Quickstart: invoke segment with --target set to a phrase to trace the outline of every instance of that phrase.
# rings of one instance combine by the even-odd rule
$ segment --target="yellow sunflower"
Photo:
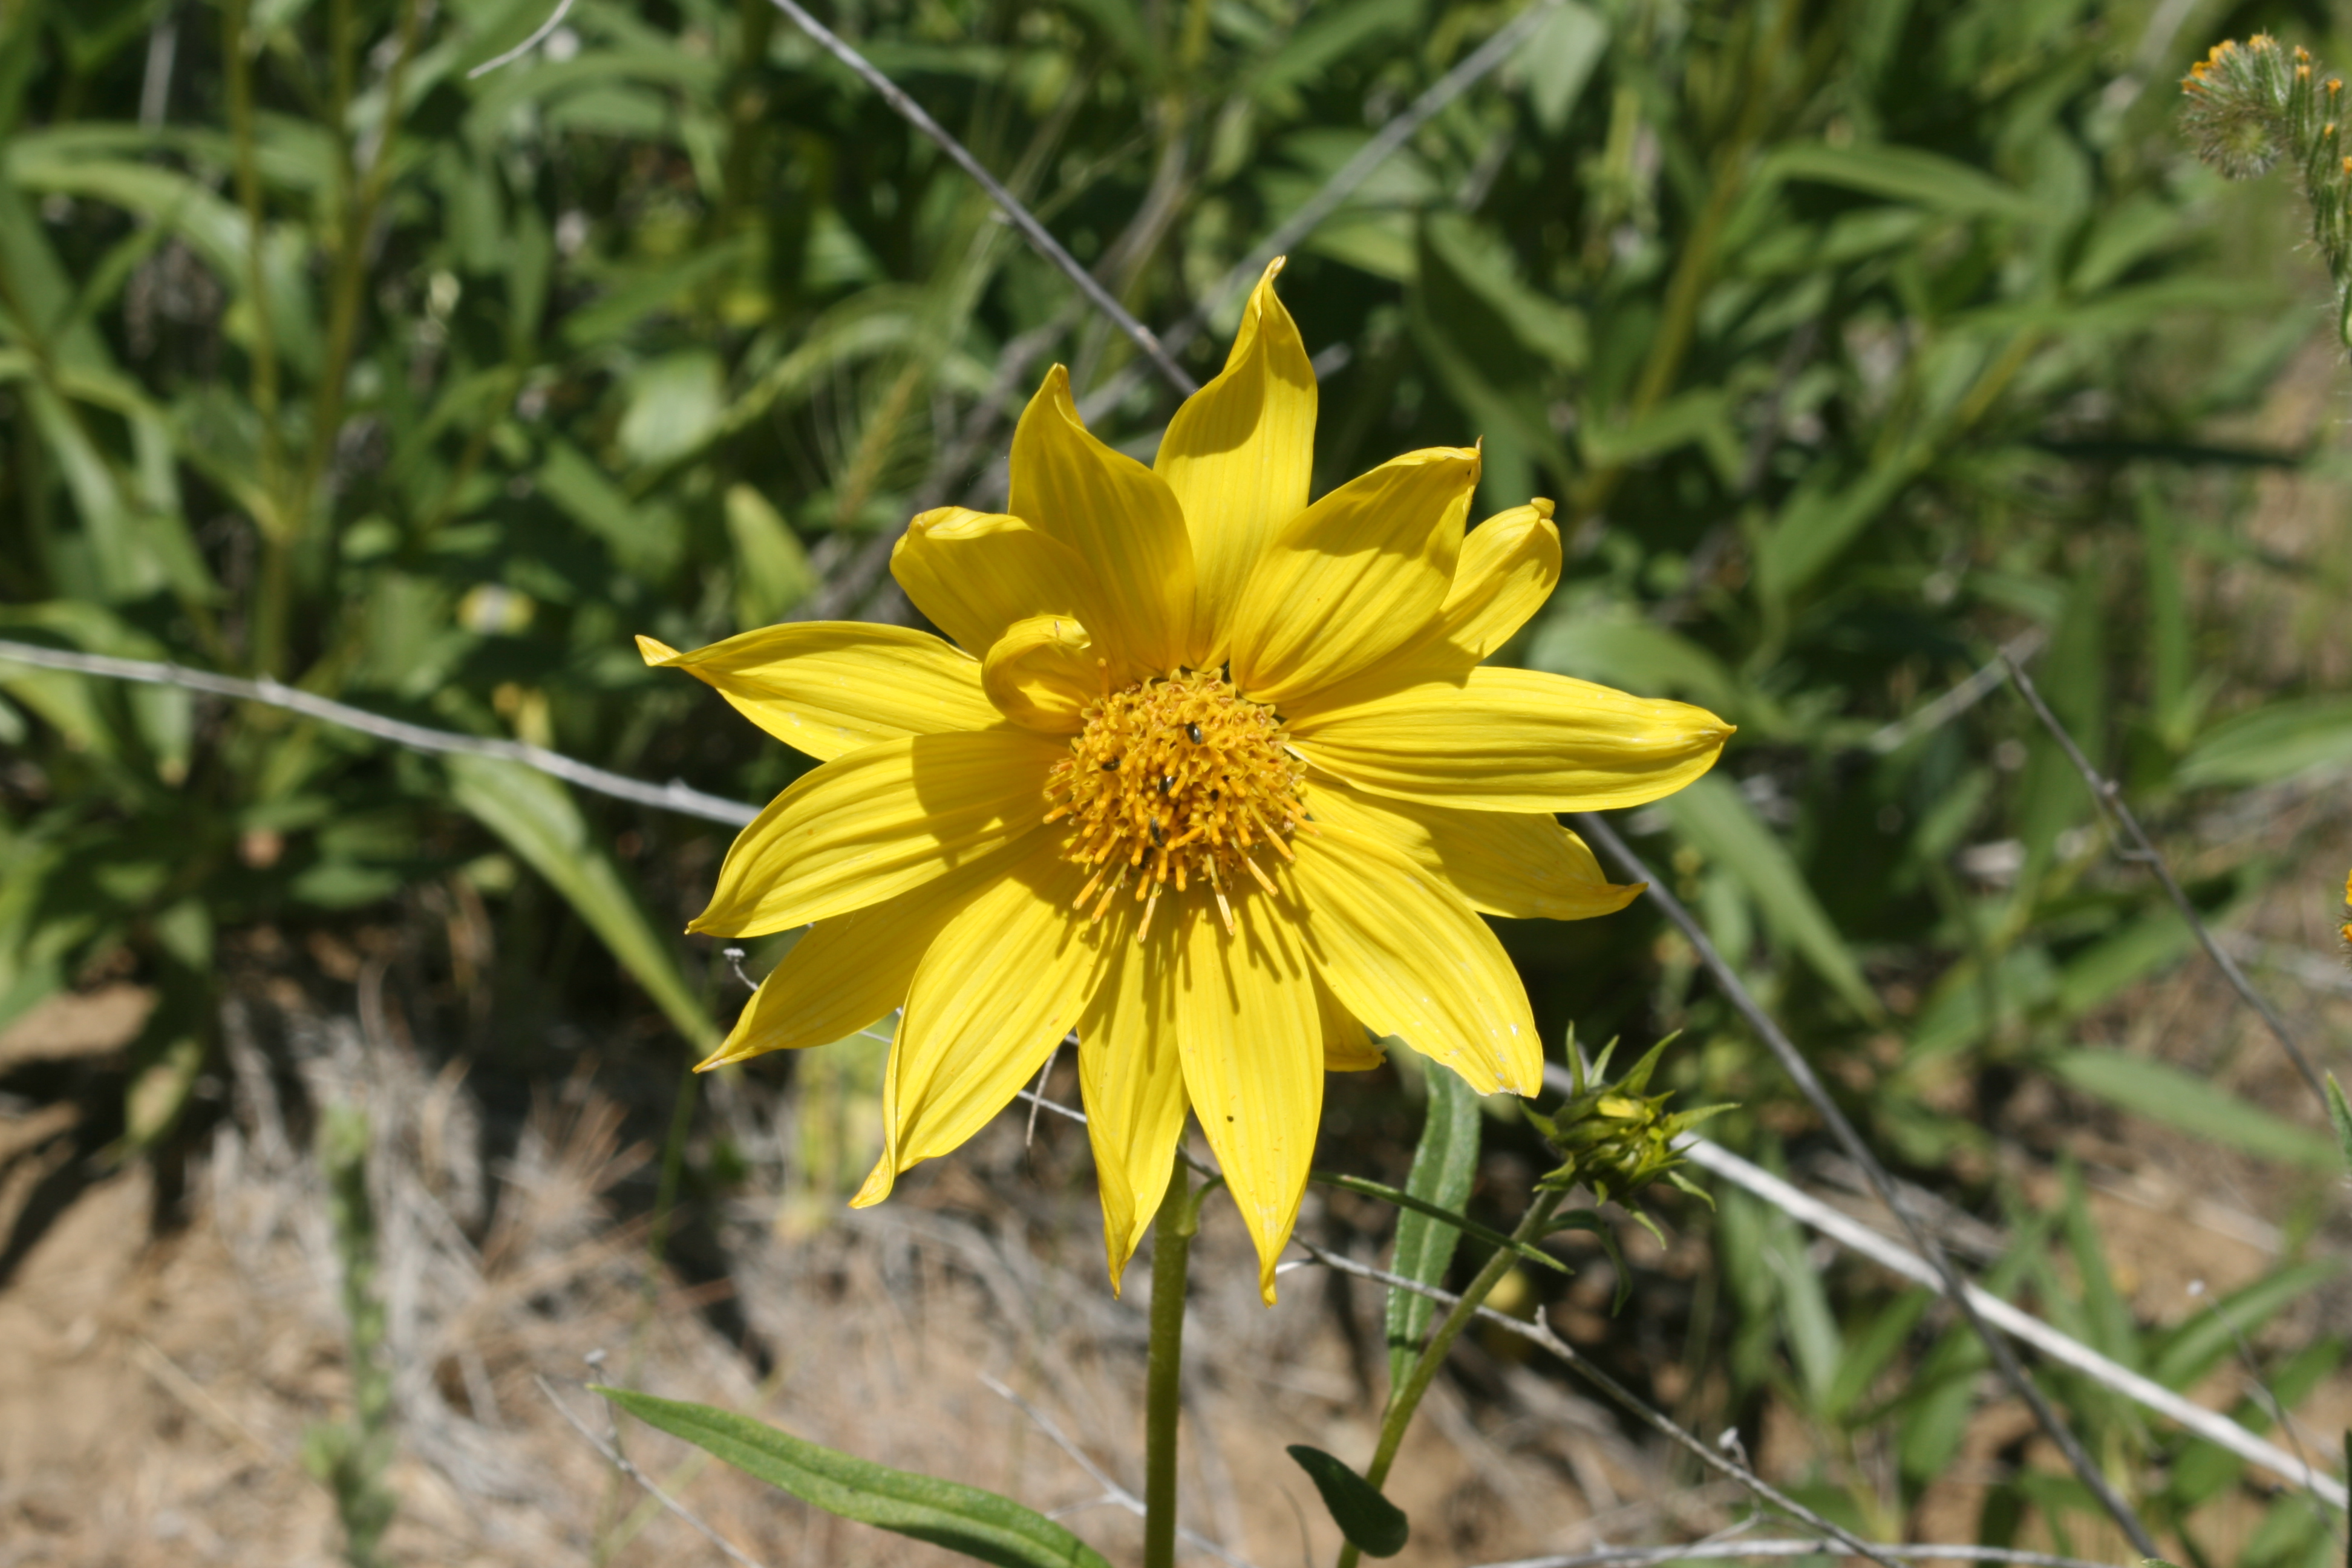
[[[1536,1090],[1541,1053],[1523,984],[1481,914],[1573,919],[1616,911],[1640,890],[1613,885],[1553,812],[1638,805],[1676,790],[1711,767],[1732,728],[1705,710],[1556,676],[1479,666],[1547,600],[1561,568],[1550,503],[1538,500],[1464,529],[1481,464],[1475,449],[1434,448],[1402,455],[1308,504],[1318,388],[1297,328],[1271,288],[1278,262],[1254,291],[1223,372],[1180,407],[1150,468],[1089,436],[1057,365],[1024,411],[1012,443],[1008,514],[945,508],[914,519],[891,569],[912,603],[950,637],[862,622],[777,625],[683,655],[641,637],[646,660],[698,676],[768,732],[819,760],[734,842],[696,932],[743,938],[808,926],[706,1066],[838,1039],[903,1006],[885,1083],[885,1151],[854,1203],[878,1203],[903,1170],[956,1148],[1006,1106],[1074,1028],[1114,1286],[1162,1197],[1188,1110],[1198,1119],[1260,1255],[1265,1300],[1303,1194],[1318,1126],[1324,1071],[1377,1065],[1376,1037],[1397,1036],[1485,1092]]]

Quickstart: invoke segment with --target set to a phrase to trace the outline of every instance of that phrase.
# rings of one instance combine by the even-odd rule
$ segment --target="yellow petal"
[[[1103,694],[1105,672],[1087,631],[1073,616],[1056,615],[1034,616],[1013,624],[988,651],[982,664],[982,689],[998,712],[1019,726],[1052,734],[1071,735],[1080,730],[1084,709]]]
[[[1125,1268],[1164,1195],[1187,1108],[1175,1014],[1177,945],[1170,937],[1140,942],[1131,939],[1137,913],[1129,900],[1121,900],[1118,913],[1103,927],[1107,964],[1078,1026],[1080,1078],[1104,1215],[1107,1260],[1115,1294]]]
[[[1339,1003],[1377,1036],[1393,1035],[1456,1071],[1478,1092],[1533,1093],[1540,1084],[1542,1062],[1536,1027],[1522,984],[1496,939],[1464,898],[1401,852],[1335,813],[1328,821],[1318,815],[1318,832],[1293,839],[1296,878],[1308,909],[1309,950],[1317,971]]]
[[[753,630],[688,653],[679,653],[646,637],[636,639],[647,665],[684,669],[719,691],[730,704],[772,735],[820,760],[830,760],[877,742],[913,735],[983,729],[1002,721],[981,689],[979,662],[928,633],[871,623],[791,623]]]
[[[983,655],[1014,622],[1040,614],[1068,614],[1083,620],[1085,611],[1101,605],[1101,591],[1090,569],[1072,550],[1045,536],[1017,517],[950,506],[917,515],[892,551],[891,572],[916,607],[975,657]]]
[[[741,833],[729,851],[709,905],[688,930],[722,936],[755,936],[823,920],[896,897],[1037,829],[1044,818],[1045,774],[1066,748],[1052,740],[1011,728],[979,732],[919,736],[879,743],[820,766],[787,788]]]
[[[1467,653],[1475,664],[1492,656],[1547,602],[1560,578],[1562,553],[1551,500],[1539,498],[1486,519],[1465,538],[1454,578],[1440,614],[1437,637]]]
[[[1015,845],[961,868],[898,897],[825,920],[804,934],[761,983],[720,1047],[697,1068],[701,1071],[772,1051],[827,1044],[852,1035],[904,1005],[919,962],[934,937],[982,889],[1003,876],[1020,852]]]
[[[1194,563],[1182,510],[1165,480],[1139,463],[1107,447],[1087,432],[1073,404],[1066,368],[1056,364],[1027,406],[1013,434],[1010,467],[1010,510],[1038,531],[1069,548],[1087,563],[1103,592],[1102,608],[1080,605],[1079,616],[1111,654],[1122,678],[1163,673],[1183,660],[1189,642],[1194,590]]]
[[[1295,748],[1312,764],[1370,793],[1483,811],[1537,812],[1607,809],[1642,805],[1679,789],[1711,768],[1734,728],[1703,709],[1672,701],[1643,699],[1570,678],[1517,669],[1477,668],[1462,684],[1427,683],[1333,712],[1299,719],[1295,725]]]
[[[1468,810],[1370,796],[1334,782],[1314,787],[1308,807],[1317,824],[1338,821],[1352,833],[1373,837],[1443,879],[1481,912],[1513,918],[1583,919],[1614,912],[1638,897],[1645,885],[1612,886],[1585,844],[1549,815]]]
[[[1253,700],[1278,703],[1345,680],[1423,636],[1443,604],[1454,577],[1466,510],[1480,469],[1477,453],[1466,449],[1433,448],[1399,457],[1328,494],[1280,530],[1254,571],[1233,614],[1231,658],[1235,684]]]
[[[919,1162],[955,1149],[1003,1109],[1038,1072],[1049,1054],[1078,1021],[1103,951],[1099,930],[1068,907],[1082,878],[1050,839],[1040,838],[1011,873],[973,899],[931,942],[918,967],[892,1051],[883,1090],[886,1150],[852,1204],[864,1207],[886,1197],[895,1176]]]
[[[1191,658],[1197,668],[1223,662],[1228,618],[1269,539],[1307,506],[1318,392],[1310,361],[1295,323],[1272,288],[1284,259],[1270,262],[1243,312],[1239,330],[1223,371],[1183,403],[1169,424],[1153,466],[1179,499],[1192,540],[1197,583]]]
[[[1262,1296],[1269,1304],[1275,1300],[1274,1269],[1293,1226],[1312,1162],[1322,1101],[1323,1023],[1295,931],[1297,906],[1255,891],[1234,901],[1237,930],[1231,936],[1203,899],[1183,913],[1176,1012],[1186,1090],[1260,1258]]]
[[[1319,1011],[1323,1019],[1324,1054],[1323,1066],[1327,1071],[1372,1070],[1385,1062],[1385,1051],[1366,1027],[1341,1005],[1318,975],[1314,980]]]
[[[1335,686],[1298,695],[1286,706],[1293,720],[1359,704],[1413,685],[1436,680],[1457,681],[1500,648],[1548,601],[1561,574],[1561,551],[1550,500],[1538,499],[1488,518],[1465,536],[1452,584],[1439,613],[1423,635],[1362,672]]]

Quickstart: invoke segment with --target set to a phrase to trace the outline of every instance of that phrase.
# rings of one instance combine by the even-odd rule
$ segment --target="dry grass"
[[[391,1476],[402,1510],[385,1546],[391,1561],[532,1564],[713,1562],[713,1548],[615,1475],[548,1404],[541,1379],[601,1431],[609,1416],[580,1386],[595,1352],[612,1382],[755,1413],[804,1436],[890,1464],[956,1477],[1057,1510],[1116,1561],[1135,1555],[1140,1531],[1066,1455],[981,1379],[997,1376],[1043,1409],[1112,1476],[1139,1485],[1141,1365],[1150,1278],[1139,1263],[1119,1301],[1106,1289],[1089,1190],[1066,1178],[1084,1134],[1046,1121],[1033,1161],[1011,1116],[962,1156],[919,1171],[890,1205],[791,1242],[777,1238],[776,1194],[747,1189],[721,1219],[726,1276],[692,1288],[647,1262],[647,1221],[614,1198],[658,1154],[625,1138],[623,1107],[585,1070],[539,1095],[501,1162],[481,1169],[485,1112],[460,1075],[348,1018],[247,1000],[232,1004],[225,1036],[235,1083],[173,1223],[156,1232],[154,1177],[137,1166],[89,1184],[24,1255],[0,1299],[0,1563],[333,1563],[340,1548],[332,1504],[298,1460],[305,1427],[342,1411],[349,1389],[331,1240],[316,1169],[295,1133],[302,1105],[352,1100],[369,1109],[401,1451]],[[1378,1412],[1349,1339],[1378,1347],[1378,1302],[1316,1275],[1291,1276],[1276,1310],[1262,1309],[1241,1228],[1213,1210],[1196,1265],[1186,1479],[1192,1527],[1258,1565],[1328,1560],[1339,1542],[1285,1444],[1367,1450]],[[1559,1542],[1600,1509],[1621,1533],[1661,1517],[1659,1468],[1599,1410],[1515,1363],[1480,1367],[1481,1399],[1442,1389],[1400,1468],[1397,1494],[1418,1521],[1409,1564],[1510,1555]],[[770,1564],[943,1562],[942,1552],[832,1520],[639,1428],[624,1435],[630,1455],[743,1551]],[[1676,1498],[1666,1518],[1719,1524],[1724,1499]]]

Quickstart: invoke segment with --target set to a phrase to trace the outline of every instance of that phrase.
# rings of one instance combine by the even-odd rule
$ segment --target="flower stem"
[[[1403,1381],[1391,1393],[1373,1458],[1363,1473],[1376,1489],[1382,1486],[1418,1406],[1454,1342],[1516,1261],[1516,1248],[1497,1247],[1453,1308],[1431,1333]],[[1561,1191],[1538,1192],[1511,1238],[1516,1242],[1531,1244],[1541,1237],[1566,1194]],[[1339,1554],[1339,1568],[1356,1568],[1360,1554],[1354,1543],[1348,1543]]]
[[[1190,1173],[1180,1151],[1155,1224],[1147,1384],[1147,1441],[1145,1490],[1145,1568],[1174,1568],[1182,1335],[1190,1245],[1198,1228],[1199,1204],[1191,1185]]]

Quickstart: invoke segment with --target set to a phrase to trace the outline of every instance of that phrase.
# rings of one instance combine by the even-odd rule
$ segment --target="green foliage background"
[[[2077,1043],[2074,1025],[2190,948],[2142,876],[2117,867],[2084,785],[2004,692],[1942,723],[1891,729],[2022,635],[2064,721],[2158,819],[2352,758],[2352,709],[2342,693],[2253,684],[2187,584],[2211,564],[2264,563],[2235,531],[2257,473],[2309,458],[2217,438],[2326,322],[2284,187],[2224,188],[2173,135],[2174,78],[2213,38],[2262,20],[2321,46],[2326,17],[2112,0],[1561,0],[1508,66],[1434,119],[1293,254],[1281,288],[1325,369],[1318,489],[1409,447],[1485,439],[1485,510],[1551,495],[1569,546],[1568,579],[1511,656],[1524,664],[1707,704],[1740,727],[1718,774],[1630,823],[1896,1162],[1965,1197],[1989,1131],[1936,1090],[1982,1075],[2050,1073],[2091,1098],[2319,1168],[2325,1139],[2140,1059]],[[1008,416],[1055,358],[1086,391],[1123,385],[1096,428],[1147,456],[1171,403],[965,178],[761,0],[581,0],[537,52],[471,78],[543,20],[545,0],[0,0],[0,637],[273,678],[417,722],[530,740],[613,769],[758,800],[800,766],[689,683],[643,669],[632,632],[686,647],[793,615],[908,616],[878,563],[918,508],[1000,497]],[[699,903],[727,836],[479,760],[446,764],[283,714],[0,664],[0,1025],[89,976],[134,972],[163,990],[122,1112],[124,1148],[162,1148],[184,1123],[212,1043],[218,937],[474,900],[497,928],[499,962],[466,1026],[493,1051],[559,1017],[640,1017],[639,1049],[667,1070],[723,1025],[726,966],[670,934]],[[973,148],[1145,321],[1174,321],[1406,103],[1516,12],[1438,0],[908,0],[824,15]],[[1825,1463],[1812,1502],[1884,1530],[1954,1456],[1980,1352],[1910,1297],[1829,1296],[1789,1224],[1733,1193],[1715,1223],[1737,1398],[1788,1400],[1833,1453],[1894,1434],[1894,1481]],[[1549,1037],[1694,1033],[1669,1067],[1687,1090],[1747,1107],[1718,1125],[1736,1147],[1777,1149],[1787,1089],[1641,909],[1608,921],[1508,930]],[[2025,1215],[2003,1270],[2080,1308],[2074,1332],[2179,1386],[2231,1352],[2195,1327],[2158,1337],[2117,1307],[2076,1188],[2063,1213]],[[2167,1529],[2238,1482],[2232,1461],[2151,1432],[2096,1388],[2064,1388],[2071,1413]],[[2256,834],[2197,861],[2196,897],[2219,912],[2278,884],[2332,900],[2301,847]],[[2075,1482],[2037,1470],[1990,1491],[1987,1534],[2091,1516]],[[2327,1538],[2290,1498],[2239,1562],[2318,1562]],[[2343,1346],[2322,1340],[2276,1371],[2282,1395],[2326,1375]],[[2241,1305],[2247,1328],[2317,1281],[2296,1266]],[[1192,368],[1213,369],[1238,300],[1214,299]],[[1890,1402],[1881,1375],[1907,1356],[1919,1370]]]

